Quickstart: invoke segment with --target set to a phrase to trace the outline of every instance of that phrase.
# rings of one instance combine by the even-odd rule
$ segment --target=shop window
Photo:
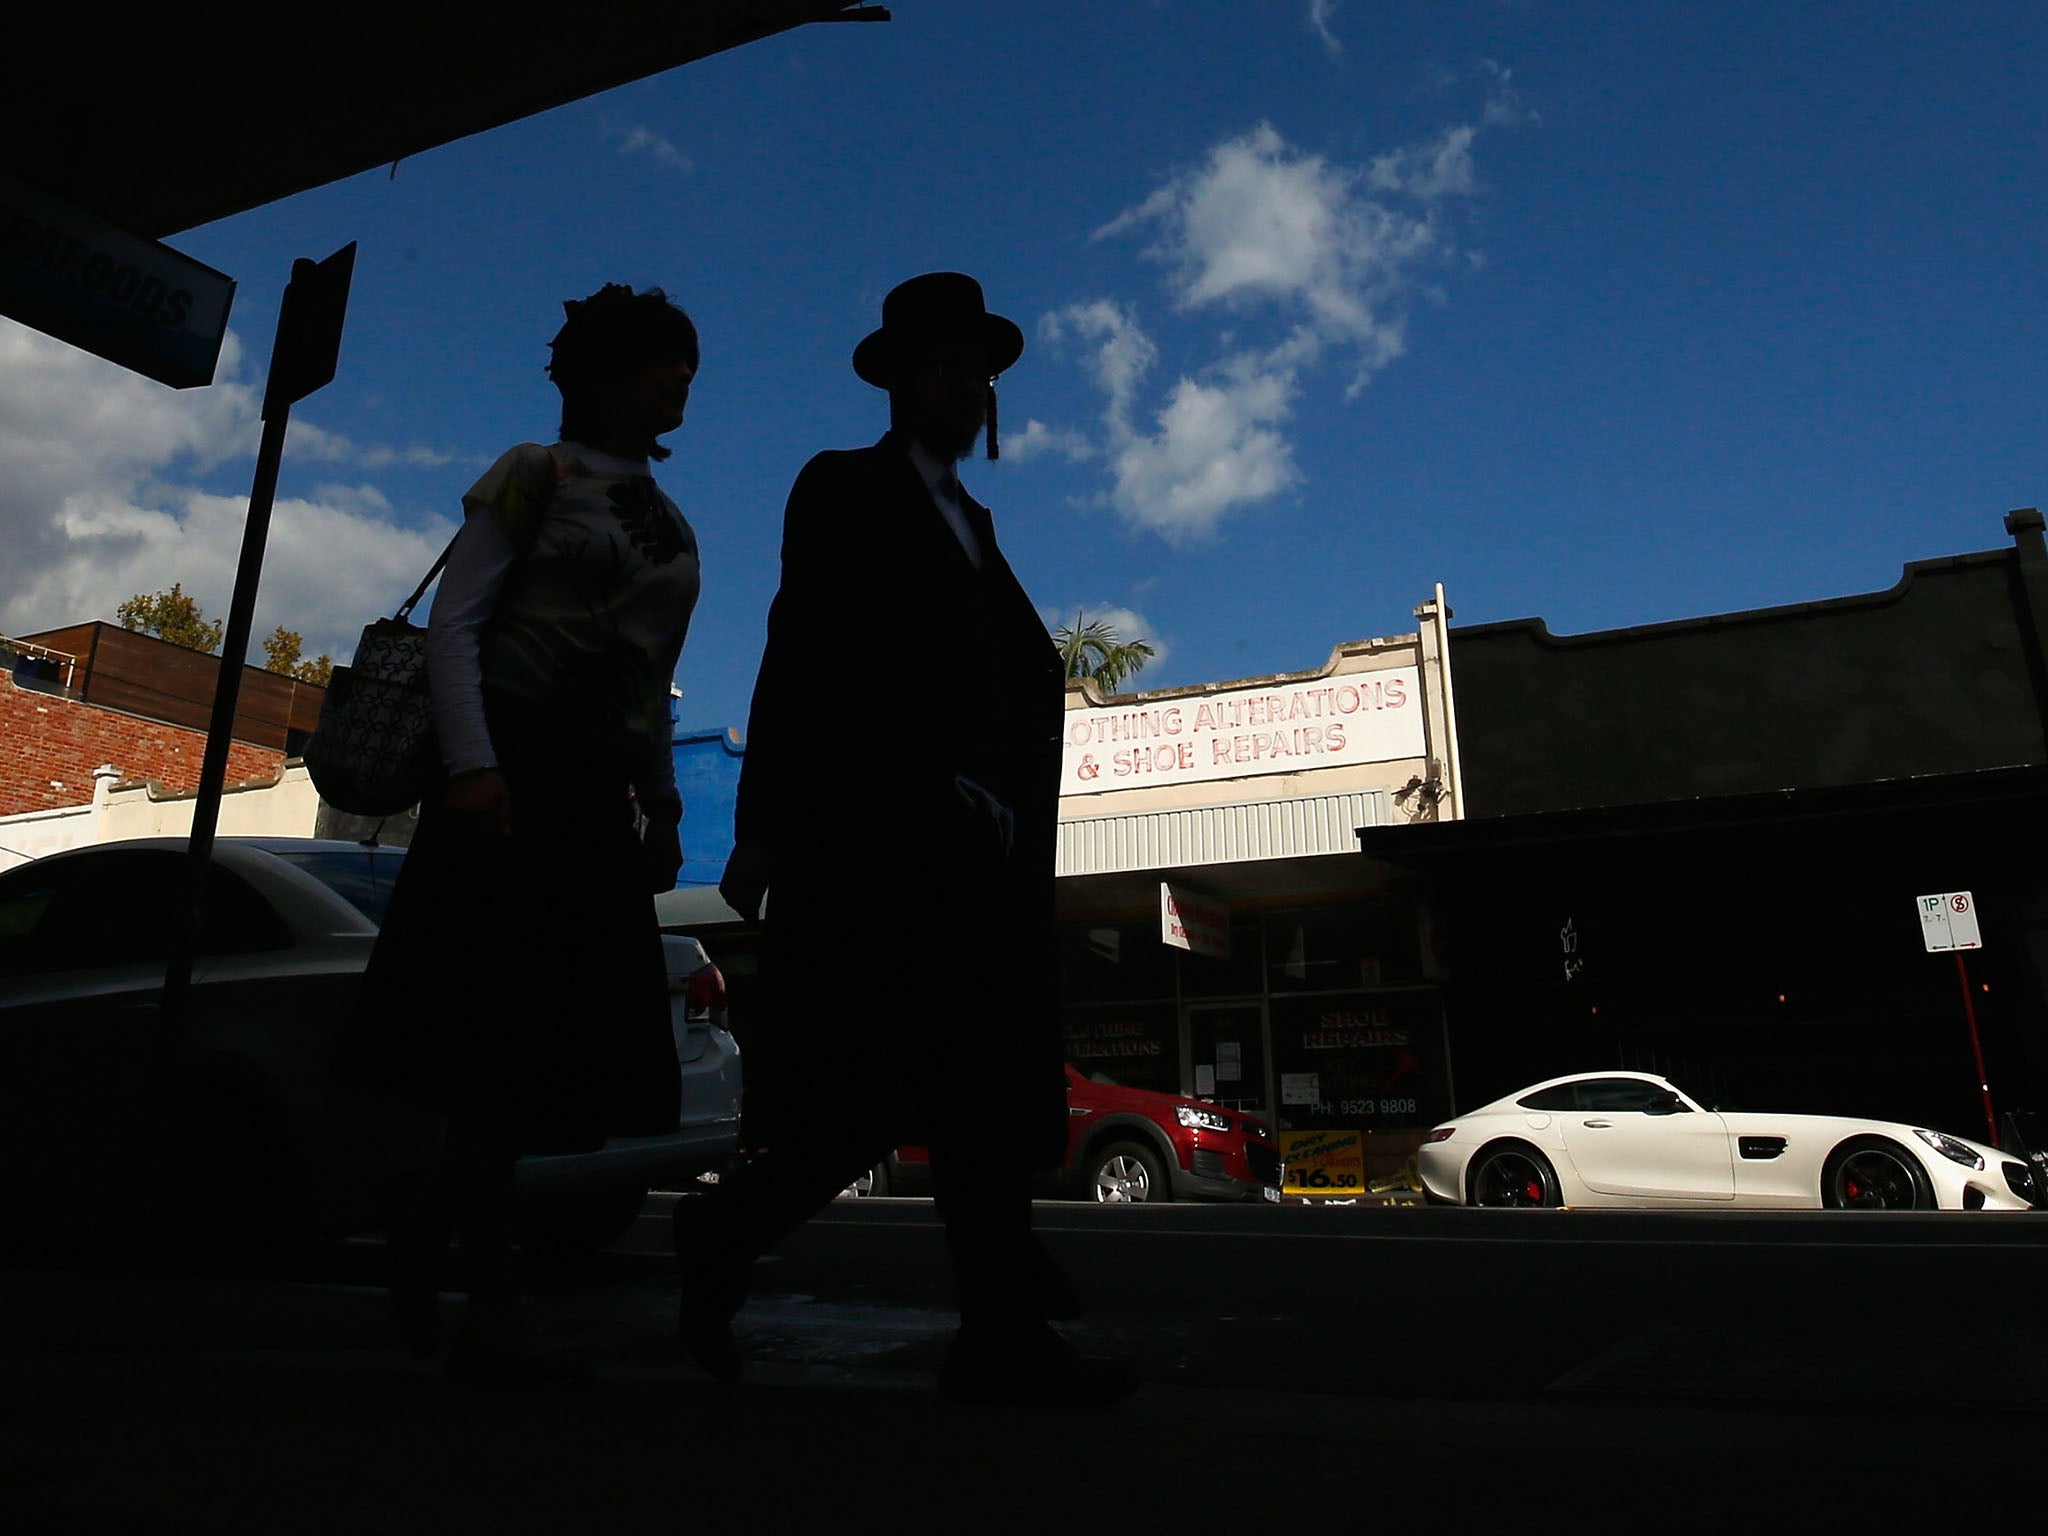
[[[1062,925],[1059,935],[1060,995],[1065,1002],[1082,1003],[1147,999],[1170,1000],[1176,991],[1170,950],[1160,942],[1157,918],[1144,922],[1087,922]]]
[[[1083,1076],[1128,1087],[1179,1093],[1181,1076],[1178,1052],[1178,1011],[1171,1002],[1143,1006],[1070,1010],[1063,1021],[1067,1059]]]
[[[1262,926],[1256,917],[1231,922],[1228,956],[1219,957],[1178,950],[1171,951],[1177,958],[1182,998],[1260,996],[1263,981]]]
[[[1425,1127],[1447,1117],[1441,1007],[1433,998],[1361,994],[1276,1000],[1270,1006],[1272,1047],[1282,1129],[1349,1128],[1383,1131]]]
[[[1416,910],[1410,905],[1347,904],[1268,916],[1265,926],[1266,979],[1271,992],[1333,991],[1416,984],[1422,981]]]

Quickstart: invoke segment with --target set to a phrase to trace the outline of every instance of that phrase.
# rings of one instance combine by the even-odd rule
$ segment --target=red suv
[[[1255,1116],[1177,1094],[1121,1086],[1102,1077],[1088,1078],[1070,1065],[1066,1068],[1069,1120],[1067,1165],[1052,1177],[1057,1195],[1105,1203],[1160,1201],[1181,1198],[1280,1200],[1283,1177],[1282,1161],[1270,1129]],[[928,1152],[921,1147],[903,1147],[848,1192],[857,1194],[924,1193],[929,1187]]]

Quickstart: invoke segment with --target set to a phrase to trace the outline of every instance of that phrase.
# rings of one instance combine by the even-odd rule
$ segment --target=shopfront
[[[1191,1095],[1262,1115],[1281,1135],[1294,1193],[1354,1195],[1395,1176],[1451,1102],[1451,1061],[1420,885],[1409,871],[1358,856],[1357,828],[1451,819],[1458,815],[1455,731],[1436,604],[1422,605],[1420,633],[1341,646],[1319,671],[1105,699],[1077,685],[1070,693],[1059,868],[1061,990],[1069,1058],[1080,1071],[1131,1086]]]

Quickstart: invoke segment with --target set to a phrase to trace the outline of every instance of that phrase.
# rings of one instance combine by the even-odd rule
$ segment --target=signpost
[[[1971,892],[1933,893],[1917,898],[1925,946],[1929,953],[1980,949],[1982,942],[1975,904]]]
[[[1927,894],[1916,898],[1925,948],[1929,953],[1954,952],[1966,1021],[1981,1092],[1989,1144],[1998,1146],[1997,1125],[1982,1052],[1965,952],[1983,947],[1975,900],[1970,891]]]
[[[160,1158],[171,1129],[176,1085],[171,1076],[187,1027],[193,970],[234,723],[291,404],[331,382],[335,372],[356,250],[353,242],[321,262],[299,259],[283,297],[262,413],[263,426],[235,584],[229,610],[188,847],[186,899],[167,962],[158,1040],[157,1081],[162,1122],[156,1140]]]
[[[219,672],[196,800],[190,846],[196,892],[213,843],[280,464],[290,405],[330,383],[335,373],[356,248],[353,242],[320,263],[300,258],[282,299],[263,407],[263,426],[241,552],[223,640]]]

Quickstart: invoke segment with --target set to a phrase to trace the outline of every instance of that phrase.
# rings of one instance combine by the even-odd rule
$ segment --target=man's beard
[[[942,462],[956,463],[963,461],[971,455],[981,434],[981,424],[977,423],[972,429],[964,432],[957,425],[925,423],[911,428],[911,435],[936,459]]]

